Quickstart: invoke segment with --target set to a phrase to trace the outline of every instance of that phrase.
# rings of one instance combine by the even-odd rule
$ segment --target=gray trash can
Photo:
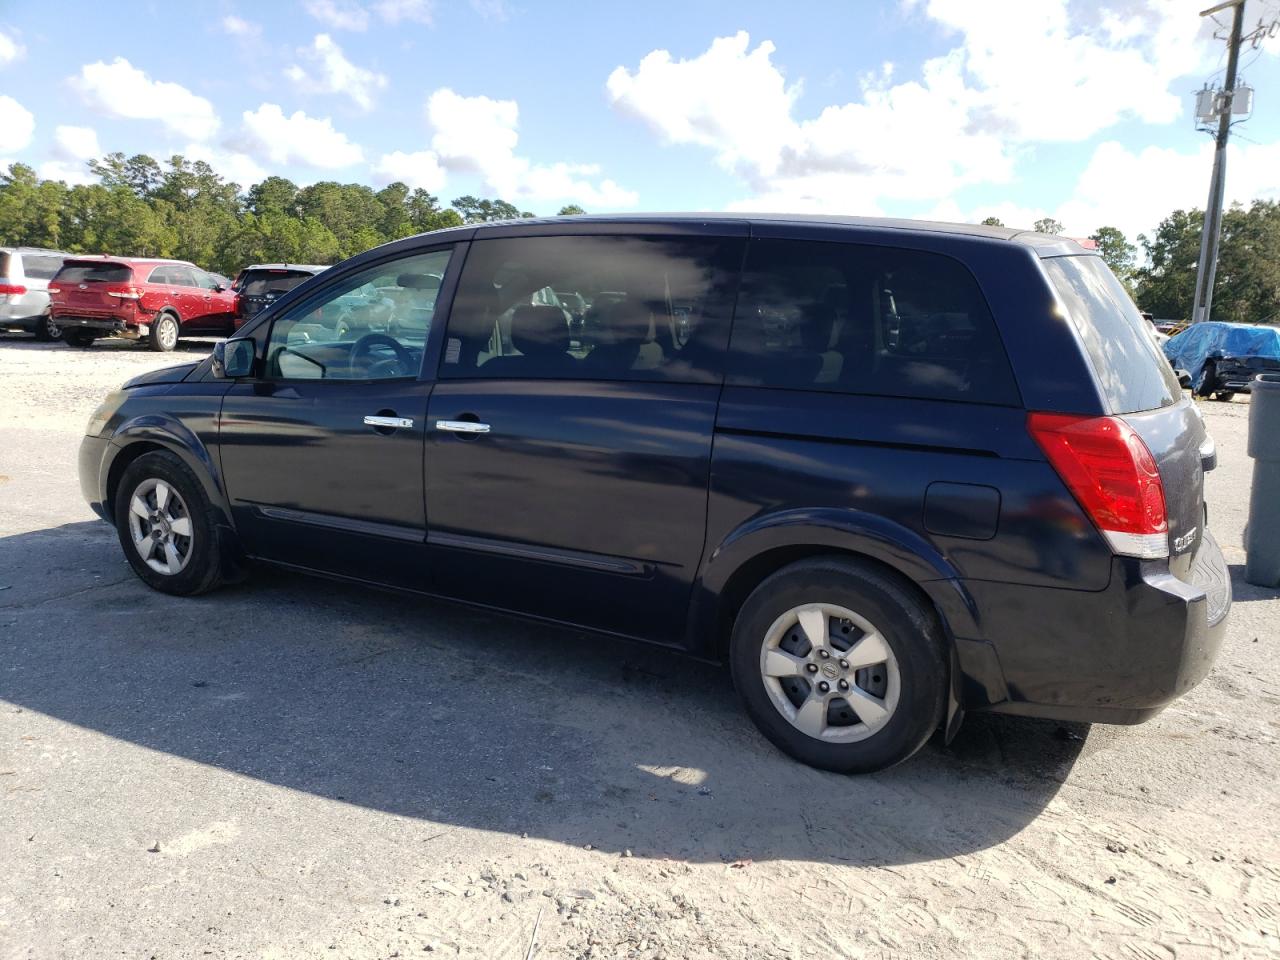
[[[1257,374],[1251,386],[1251,404],[1249,416],[1248,454],[1254,461],[1248,525],[1246,532],[1246,580],[1251,584],[1271,588],[1280,587],[1280,373]]]

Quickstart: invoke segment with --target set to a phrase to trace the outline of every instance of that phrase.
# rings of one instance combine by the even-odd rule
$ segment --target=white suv
[[[49,304],[48,283],[70,254],[52,250],[27,247],[0,247],[0,329],[22,330],[33,333],[38,340],[45,341],[59,339],[60,331],[49,317]]]

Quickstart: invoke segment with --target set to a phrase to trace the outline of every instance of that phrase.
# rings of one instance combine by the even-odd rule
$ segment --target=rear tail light
[[[143,294],[141,290],[135,287],[129,286],[123,287],[114,287],[102,291],[108,296],[124,300],[140,300]]]
[[[1027,428],[1065,484],[1117,554],[1152,560],[1169,556],[1167,513],[1163,488],[1155,460],[1145,443],[1123,420],[1113,417],[1097,417],[1044,413],[1030,413]]]
[[[0,283],[0,296],[7,295],[22,295],[27,292],[27,288],[22,285],[4,283]]]

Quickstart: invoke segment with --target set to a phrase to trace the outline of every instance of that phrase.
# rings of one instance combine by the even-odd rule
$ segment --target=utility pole
[[[1202,18],[1233,7],[1232,29],[1229,40],[1227,70],[1219,112],[1213,167],[1208,201],[1206,206],[1192,315],[1192,323],[1210,320],[1214,281],[1217,265],[1225,180],[1226,150],[1232,118],[1232,101],[1235,95],[1238,58],[1243,22],[1245,0],[1228,0],[1200,13]]]

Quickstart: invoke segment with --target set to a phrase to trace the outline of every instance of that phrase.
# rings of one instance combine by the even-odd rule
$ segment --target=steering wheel
[[[369,333],[359,338],[351,348],[350,363],[352,367],[364,367],[367,373],[372,374],[373,369],[386,365],[387,371],[379,371],[380,375],[388,376],[397,375],[390,370],[392,364],[399,367],[398,375],[409,375],[413,373],[414,362],[413,353],[393,337],[380,333]],[[372,352],[373,347],[388,347],[395,355],[394,361],[390,358],[374,360]]]

